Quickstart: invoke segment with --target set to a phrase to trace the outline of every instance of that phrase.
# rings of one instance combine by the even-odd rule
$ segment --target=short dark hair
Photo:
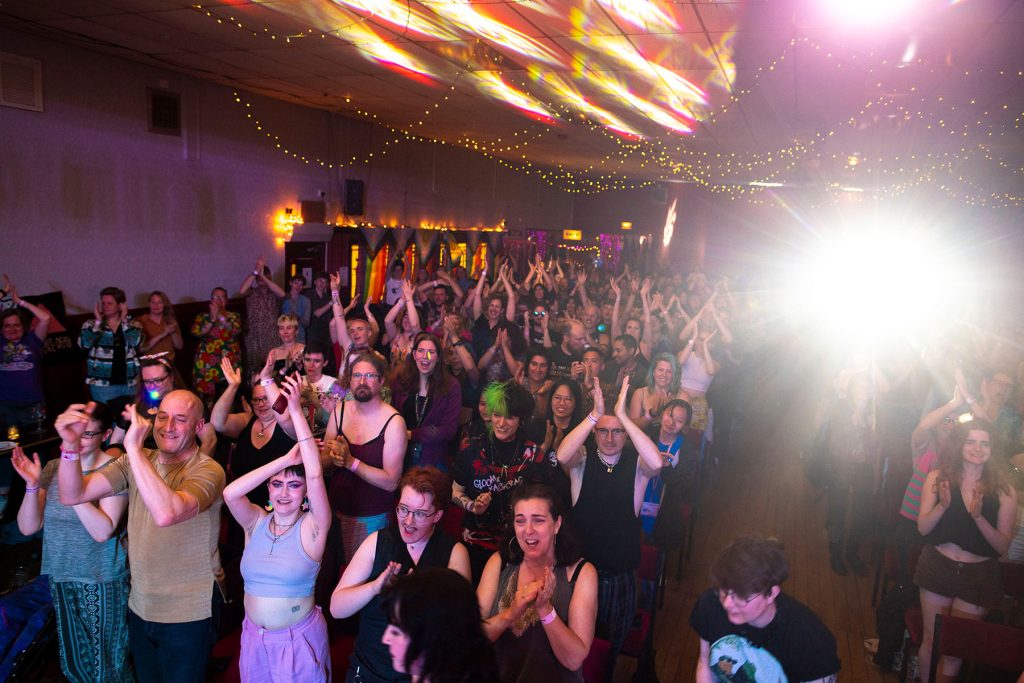
[[[660,414],[663,415],[669,414],[674,408],[681,407],[686,411],[687,417],[685,422],[686,426],[689,426],[692,418],[693,410],[692,405],[684,399],[672,399],[665,404],[661,409]]]
[[[636,339],[630,335],[625,334],[621,334],[616,336],[613,341],[620,342],[629,350],[634,353],[638,350],[638,343]]]
[[[110,286],[102,289],[100,293],[100,297],[109,296],[113,297],[117,303],[126,303],[126,295],[124,291],[117,287]]]
[[[89,418],[100,423],[100,430],[104,432],[112,427],[113,423],[113,410],[105,403],[97,402]]]
[[[289,278],[289,283],[291,283],[296,281],[300,281],[304,287],[306,283],[304,276],[300,275],[295,275]]]
[[[330,350],[325,343],[318,341],[310,341],[304,346],[303,355],[318,354],[322,355],[325,361],[329,359]]]
[[[585,357],[587,353],[595,353],[601,358],[602,362],[606,362],[607,358],[605,354],[601,348],[596,346],[591,346],[582,351],[582,357]]]
[[[744,598],[759,594],[768,594],[774,586],[780,586],[789,576],[789,564],[783,553],[783,545],[776,539],[757,536],[740,536],[732,541],[714,560],[710,569],[710,577],[714,588],[723,591],[731,591],[737,595]]]
[[[472,586],[464,577],[448,568],[426,568],[397,578],[382,594],[382,608],[390,623],[401,629],[409,639],[404,663],[406,671],[411,671],[414,664],[419,662],[421,679],[441,683],[472,681],[482,683],[498,683],[498,673],[492,645],[483,631],[477,599]]]
[[[19,309],[15,308],[7,309],[0,312],[0,325],[9,317],[16,317],[23,326],[27,327],[28,325],[26,318]]]
[[[330,278],[328,273],[325,271],[317,271],[313,277],[314,282],[317,280],[321,279],[329,281]]]
[[[223,293],[226,299],[228,298],[228,293],[227,289],[223,287],[217,286],[218,287],[214,287],[211,291],[211,298],[213,294],[214,293],[219,291]]]

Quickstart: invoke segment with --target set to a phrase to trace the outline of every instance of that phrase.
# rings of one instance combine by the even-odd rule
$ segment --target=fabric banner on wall
[[[405,253],[408,245],[415,231],[412,228],[393,228],[389,230],[390,234],[393,239],[395,246],[395,254],[400,255]]]
[[[438,244],[440,230],[433,230],[417,229],[415,238],[417,249],[417,259],[421,265],[427,264],[434,251]]]
[[[380,228],[369,226],[363,226],[360,229],[363,236],[366,241],[368,250],[368,255],[372,257],[377,255],[387,231],[385,228]]]
[[[82,353],[77,345],[78,331],[71,332],[65,328],[62,322],[66,317],[66,313],[62,290],[38,295],[25,295],[24,299],[42,308],[51,314],[51,320],[48,330],[48,335],[43,346],[42,366],[46,367],[68,363],[79,362],[82,357]],[[36,322],[33,318],[30,329],[34,329]]]

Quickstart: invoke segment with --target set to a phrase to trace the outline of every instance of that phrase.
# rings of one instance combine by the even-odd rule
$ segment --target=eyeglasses
[[[546,317],[547,314],[546,311],[539,310],[541,311],[533,311],[533,315],[536,317]]]
[[[269,403],[269,398],[265,396],[259,397],[253,395],[251,402],[255,404]]]
[[[606,437],[610,434],[612,436],[616,438],[622,437],[625,433],[624,429],[617,428],[611,429],[603,428],[599,428],[594,430],[598,436],[602,437]]]
[[[411,514],[417,522],[421,522],[431,515],[435,514],[436,511],[433,512],[425,510],[413,510],[402,504],[401,504],[396,507],[396,514],[398,518],[403,519],[407,517]]]
[[[158,386],[168,379],[170,375],[165,373],[162,377],[142,380],[143,385],[152,387],[153,386]]]
[[[378,373],[352,373],[351,378],[352,382],[358,382],[364,380],[368,382],[376,381],[381,379],[381,375]]]
[[[104,434],[104,431],[84,431],[81,436],[85,438],[92,438]]]
[[[724,603],[727,598],[731,598],[734,604],[739,607],[746,607],[759,596],[762,594],[756,593],[746,598],[742,598],[732,591],[726,591],[719,589],[717,592],[720,603]]]

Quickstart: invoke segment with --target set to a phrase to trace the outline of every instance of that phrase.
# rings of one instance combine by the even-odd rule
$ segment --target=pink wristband
[[[553,622],[557,616],[556,612],[553,607],[550,612],[545,616],[541,616],[539,619],[542,624],[547,625]]]
[[[60,450],[62,460],[75,461],[79,460],[79,452],[65,449],[62,447]]]
[[[361,461],[357,459],[353,458],[351,462],[348,466],[348,469],[354,473],[357,469]]]

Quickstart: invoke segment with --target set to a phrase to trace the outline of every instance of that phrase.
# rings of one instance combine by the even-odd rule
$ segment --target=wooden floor
[[[898,680],[895,674],[884,674],[866,661],[863,639],[875,637],[874,612],[871,603],[872,577],[849,575],[841,578],[830,571],[825,529],[826,499],[806,481],[799,462],[799,452],[812,426],[813,406],[798,401],[808,393],[791,386],[787,390],[764,383],[747,406],[746,423],[735,455],[720,464],[714,481],[708,483],[699,505],[692,555],[679,582],[675,581],[675,557],[670,559],[668,587],[663,610],[658,611],[655,640],[657,672],[661,683],[692,681],[699,648],[698,638],[689,625],[689,617],[696,598],[709,586],[708,569],[716,554],[735,536],[751,532],[778,537],[784,544],[792,572],[782,589],[815,611],[835,635],[842,666],[839,681],[860,683]],[[615,682],[630,681],[635,666],[627,658],[617,666]],[[865,547],[860,555],[870,564],[870,548]]]

